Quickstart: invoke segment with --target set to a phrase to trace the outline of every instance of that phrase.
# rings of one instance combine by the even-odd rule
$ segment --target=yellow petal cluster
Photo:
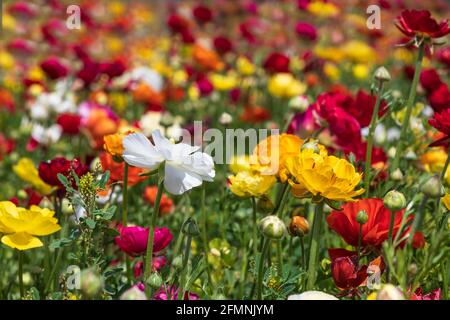
[[[268,90],[270,94],[276,97],[283,98],[291,98],[295,96],[303,94],[306,90],[306,85],[294,78],[292,74],[288,73],[278,73],[271,77],[268,82]]]
[[[267,193],[276,181],[275,177],[270,175],[264,175],[256,171],[241,171],[235,175],[229,176],[230,190],[236,195],[240,197],[259,197]]]
[[[20,250],[26,250],[43,246],[43,244],[37,236],[44,236],[52,234],[60,230],[61,229],[56,218],[54,218],[54,212],[48,209],[44,209],[37,206],[33,206],[29,209],[18,207],[13,203],[9,201],[2,201],[0,204],[0,231],[3,235],[1,239],[2,243],[12,248]]]
[[[39,173],[32,160],[28,158],[21,158],[16,165],[13,166],[13,170],[17,176],[26,182],[30,183],[40,194],[45,195],[50,194],[53,190],[51,186],[47,184],[39,177]]]

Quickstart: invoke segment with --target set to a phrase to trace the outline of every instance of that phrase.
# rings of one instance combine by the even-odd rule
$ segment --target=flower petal
[[[152,170],[156,168],[164,159],[162,156],[142,133],[135,133],[129,135],[123,139],[123,144],[124,148],[123,157],[128,164],[138,167]]]

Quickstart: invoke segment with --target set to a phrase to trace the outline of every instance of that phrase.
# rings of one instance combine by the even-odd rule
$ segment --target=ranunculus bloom
[[[359,123],[361,127],[365,127],[369,126],[372,116],[373,110],[375,106],[376,102],[376,97],[371,95],[363,90],[359,90],[356,95],[357,96],[346,104],[342,105],[342,109],[343,108],[354,117],[356,118]],[[387,109],[387,104],[383,99],[380,104],[378,116],[380,117],[386,113]]]
[[[161,198],[159,210],[160,214],[168,214],[172,212],[174,205],[173,206],[173,201],[171,198],[164,194],[163,193]],[[144,191],[144,200],[148,203],[153,206],[155,203],[158,189],[157,186],[147,186]]]
[[[193,48],[192,56],[196,63],[204,69],[208,71],[216,71],[224,69],[224,64],[219,57],[216,52],[208,49],[200,45],[196,44]]]
[[[124,172],[125,162],[116,162],[113,158],[113,156],[106,152],[102,152],[99,157],[101,165],[104,170],[110,170],[110,182],[115,183],[119,182],[123,182],[124,178]],[[144,176],[139,176],[145,171],[136,167],[130,166],[128,169],[128,186],[133,186],[147,178]]]
[[[218,36],[214,38],[213,43],[215,50],[220,54],[224,54],[229,52],[233,50],[233,45],[231,41],[227,38],[223,36]]]
[[[450,109],[445,109],[440,112],[435,113],[432,118],[429,119],[428,123],[446,136],[432,143],[432,146],[436,146],[444,144],[446,144],[450,138]]]
[[[154,296],[154,300],[178,300],[178,297],[179,289],[174,286],[170,286],[172,287],[161,288]],[[186,291],[184,298],[184,300],[199,300],[199,296],[193,293],[187,292]]]
[[[40,194],[44,195],[48,195],[53,191],[51,186],[46,183],[40,178],[39,173],[34,164],[32,160],[28,158],[21,158],[13,167],[13,172],[23,180],[31,184]]]
[[[132,226],[126,227],[120,226],[118,229],[120,234],[121,235],[115,238],[115,242],[120,248],[124,252],[131,256],[138,256],[145,255],[146,251],[149,233],[149,228],[145,228],[138,226]],[[153,253],[155,254],[163,250],[171,241],[173,237],[168,228],[160,228],[156,227],[154,234]]]
[[[290,59],[285,55],[277,52],[273,52],[268,56],[263,64],[264,69],[269,73],[289,73],[289,69]]]
[[[169,28],[170,28],[172,32],[176,33],[180,33],[189,28],[189,22],[183,17],[179,15],[175,14],[172,15],[168,17],[167,24]]]
[[[14,98],[10,92],[2,88],[0,88],[0,111],[3,107],[4,108],[10,112],[14,112],[15,108]]]
[[[404,34],[409,37],[422,36],[426,36],[432,38],[439,38],[444,36],[450,33],[450,29],[448,25],[447,19],[439,23],[431,17],[431,13],[426,10],[404,10],[398,18],[396,25],[399,30]]]
[[[300,22],[296,24],[295,29],[296,32],[300,37],[308,39],[313,41],[317,39],[317,31],[315,27],[311,24],[302,22]]]
[[[79,133],[80,132],[81,118],[80,116],[76,114],[65,113],[59,115],[56,121],[61,126],[63,130],[63,133],[70,135],[75,135]]]
[[[439,288],[432,291],[426,294],[423,293],[423,289],[419,287],[410,297],[410,300],[441,300],[441,289]]]
[[[437,89],[433,90],[431,94],[429,94],[428,98],[430,105],[433,109],[435,112],[439,112],[445,109],[446,109],[450,108],[450,91],[448,87],[445,83],[442,83]]]
[[[422,232],[419,231],[415,233],[412,240],[412,247],[415,249],[419,249],[424,247],[426,243],[426,241]]]
[[[89,169],[86,165],[82,164],[78,159],[68,160],[63,157],[57,157],[47,162],[41,162],[39,166],[39,176],[43,181],[52,186],[56,186],[61,189],[65,188],[59,180],[57,175],[61,174],[67,177],[71,176],[72,170],[80,177],[87,173]],[[75,182],[73,182],[73,187],[76,187]]]
[[[193,10],[193,15],[197,22],[201,23],[202,24],[210,22],[212,20],[213,16],[211,9],[203,5],[197,5]]]
[[[430,69],[426,69],[421,72],[420,77],[420,81],[421,85],[428,93],[432,92],[437,88],[443,83],[439,75],[435,69],[431,68]]]
[[[54,57],[50,57],[42,62],[40,65],[41,68],[49,78],[54,80],[62,78],[67,76],[69,72],[69,71],[68,67],[63,64],[58,58]]]
[[[368,221],[362,226],[362,234],[361,245],[364,247],[372,247],[379,248],[384,241],[388,239],[389,227],[391,214],[389,210],[385,208],[382,199],[374,198],[362,199],[355,202],[350,202],[343,205],[341,211],[332,211],[327,217],[327,222],[330,228],[340,235],[348,244],[357,247],[360,230],[360,226],[356,219],[358,212],[364,210],[368,216]],[[404,209],[395,213],[393,235],[395,237],[400,227],[405,210]],[[408,221],[413,218],[410,214]]]
[[[250,123],[257,123],[266,121],[270,119],[270,112],[266,108],[259,106],[247,106],[245,107],[244,108],[244,112],[241,114],[240,119],[245,122]]]

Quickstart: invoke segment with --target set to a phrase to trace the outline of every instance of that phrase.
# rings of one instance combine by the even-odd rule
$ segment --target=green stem
[[[306,254],[304,246],[304,236],[302,236],[300,237],[301,251],[302,259],[301,263],[302,261],[301,267],[304,271],[306,267]]]
[[[424,194],[420,204],[419,209],[417,213],[414,217],[414,219],[410,232],[408,242],[411,244],[415,233],[419,230],[423,220],[424,216],[425,206],[428,199],[428,196]]]
[[[283,272],[282,267],[283,266],[282,251],[281,241],[280,239],[277,243],[277,259],[278,269],[277,267],[278,272],[278,276],[281,277],[282,277]]]
[[[374,133],[377,125],[378,119],[378,115],[381,102],[381,98],[383,90],[383,81],[379,81],[379,85],[376,100],[375,106],[373,110],[371,121],[368,134],[367,141],[366,155],[365,166],[364,178],[365,192],[365,196],[368,197],[369,196],[370,178],[370,171],[372,160],[373,138]]]
[[[414,76],[410,90],[408,99],[406,105],[406,112],[403,121],[399,138],[398,145],[393,163],[392,162],[391,172],[395,171],[399,166],[400,158],[402,155],[405,144],[406,136],[415,99],[417,88],[418,83],[422,66],[422,62],[424,54],[425,44],[423,40],[419,46],[418,55],[415,64],[415,71]]]
[[[264,275],[264,263],[266,255],[270,245],[270,239],[265,239],[264,242],[260,255],[258,262],[257,269],[257,278],[256,295],[256,299],[261,300],[262,298],[262,287]]]
[[[23,273],[23,253],[20,249],[18,252],[19,267],[18,265],[18,276],[19,280],[20,296],[22,300],[24,296]]]
[[[258,232],[257,227],[257,213],[256,202],[255,197],[251,197],[252,205],[253,211],[252,209],[253,227],[253,235],[252,239],[253,253],[255,258],[256,258],[258,250],[257,239]]]
[[[180,286],[181,294],[178,294],[178,300],[183,300],[185,295],[186,289],[186,278],[188,271],[188,264],[190,252],[192,239],[192,236],[188,234],[187,237],[183,256],[182,273],[180,281]]]
[[[209,283],[212,284],[212,281],[208,259],[209,245],[208,247],[207,236],[206,227],[207,223],[206,212],[205,200],[206,196],[206,192],[205,183],[203,183],[201,189],[201,235],[203,246],[203,251],[205,259],[206,265],[206,269],[208,280]]]
[[[160,167],[158,174],[158,189],[156,199],[155,201],[150,223],[148,240],[147,245],[146,252],[144,278],[145,283],[152,271],[153,253],[154,232],[156,224],[156,220],[158,216],[159,212],[160,203],[163,191],[164,184],[163,174]],[[149,285],[145,285],[145,291],[148,298],[151,298],[151,289]]]
[[[49,276],[47,280],[44,292],[48,294],[51,284],[55,282],[56,280],[57,279],[53,280],[57,270],[59,269],[59,265],[60,265],[64,250],[64,247],[60,247],[58,250],[57,257]],[[66,215],[63,228],[61,231],[60,235],[60,239],[63,239],[66,235],[69,223],[68,215]]]
[[[389,242],[392,246],[393,242],[393,232],[395,217],[395,213],[396,212],[392,211],[390,213],[390,222],[388,236]]]
[[[311,233],[310,248],[308,266],[308,273],[307,290],[313,289],[316,281],[317,275],[316,270],[318,262],[318,253],[320,245],[320,240],[322,235],[320,234],[323,215],[323,202],[316,205],[316,212],[313,220],[312,235]]]
[[[126,227],[128,222],[127,220],[128,212],[128,175],[129,167],[128,163],[125,162],[124,167],[124,174],[122,190],[122,224],[125,228]],[[126,268],[126,272],[128,284],[132,284],[132,273],[130,259],[128,255],[125,255]]]
[[[273,210],[272,215],[275,215],[280,216],[280,215],[283,210],[284,206],[284,200],[289,189],[289,187],[290,187],[288,183],[285,183],[282,188],[282,190],[277,202],[277,203]]]
[[[361,222],[360,225],[358,239],[358,243],[357,254],[357,258],[358,264],[359,264],[361,253],[362,234],[362,231],[363,225]]]

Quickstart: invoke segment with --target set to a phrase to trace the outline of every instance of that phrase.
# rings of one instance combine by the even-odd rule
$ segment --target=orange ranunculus
[[[262,107],[258,106],[248,106],[244,107],[244,112],[240,117],[242,121],[250,123],[255,123],[262,122],[266,121],[270,119],[270,112],[266,109]]]
[[[14,105],[14,99],[10,92],[6,91],[8,90],[2,89],[0,87],[0,109],[5,108],[9,111],[12,112],[13,112],[15,108]]]
[[[121,157],[123,153],[123,145],[122,143],[123,139],[126,135],[120,133],[117,133],[113,134],[107,135],[103,137],[104,143],[103,147],[105,151],[112,155],[112,156]]]
[[[133,96],[134,99],[138,102],[144,103],[148,104],[161,106],[164,102],[165,99],[163,94],[158,92],[149,86],[144,83],[139,83],[136,88],[134,88],[132,92]]]
[[[294,156],[299,154],[303,143],[303,139],[291,134],[282,134],[280,135],[273,135],[260,142],[255,148],[253,152],[252,167],[255,169],[260,171],[264,174],[278,175],[283,182],[287,180],[286,171],[286,161],[289,156]]]
[[[124,172],[125,162],[118,162],[114,161],[113,156],[106,152],[102,152],[99,157],[101,165],[104,170],[110,170],[110,182],[119,182],[123,181],[124,177]],[[130,166],[128,169],[128,186],[132,186],[146,179],[146,177],[139,176],[145,171],[140,168]]]
[[[85,127],[89,132],[96,148],[103,146],[103,138],[105,135],[112,134],[116,133],[118,129],[118,124],[115,120],[110,118],[105,110],[100,109],[96,109],[91,111],[87,120]]]
[[[172,199],[167,196],[163,193],[161,198],[160,207],[160,211],[159,209],[160,214],[164,215],[168,214],[172,212],[174,207]],[[144,200],[148,203],[153,206],[156,200],[157,193],[158,189],[156,186],[147,186],[144,191]]]
[[[215,51],[209,50],[199,45],[195,45],[193,48],[193,57],[196,63],[197,63],[203,67],[204,69],[212,71],[218,71],[223,69],[224,68],[224,64],[220,59],[220,58],[216,53]]]

